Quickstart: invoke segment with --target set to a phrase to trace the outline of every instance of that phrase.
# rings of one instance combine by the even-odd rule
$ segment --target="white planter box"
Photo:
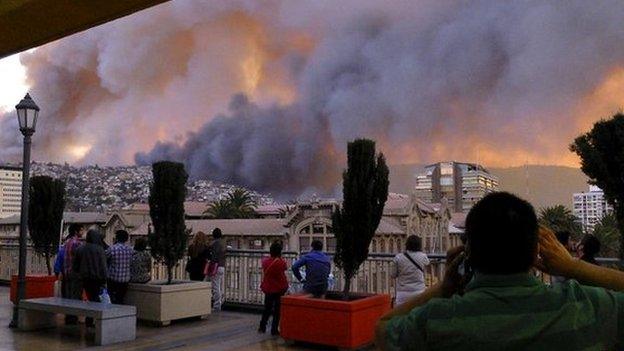
[[[153,281],[146,284],[129,284],[128,290],[125,300],[125,304],[136,306],[137,312],[137,319],[156,322],[163,326],[169,325],[172,320],[194,317],[198,316],[204,318],[211,313],[211,282],[177,281],[169,285],[164,284],[166,281]]]

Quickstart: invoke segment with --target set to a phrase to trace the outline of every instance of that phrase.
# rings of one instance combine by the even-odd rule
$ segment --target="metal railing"
[[[226,259],[225,282],[225,297],[226,303],[257,305],[263,304],[263,295],[260,289],[262,275],[261,260],[269,255],[267,251],[244,250],[229,250]],[[366,293],[387,293],[392,295],[394,291],[394,280],[391,276],[392,262],[395,254],[370,254],[368,258],[362,265],[353,280],[351,290],[355,292]],[[18,245],[2,245],[0,249],[0,280],[9,281],[12,274],[17,274],[18,258]],[[433,254],[429,256],[431,264],[425,267],[425,277],[427,286],[434,284],[444,276],[445,255]],[[35,254],[29,246],[27,260],[27,274],[46,274],[46,264],[43,258]],[[345,284],[341,272],[333,263],[330,279],[330,290],[341,290]],[[152,268],[152,280],[162,280],[167,278],[166,268],[163,264],[155,262]],[[181,280],[189,279],[185,270],[186,256],[174,268],[173,273],[174,279]],[[290,291],[297,292],[301,290],[301,285],[294,277],[289,268],[287,275],[290,286]],[[284,252],[282,256],[287,262],[290,268],[299,255],[295,252]],[[597,260],[604,266],[616,267],[620,261],[615,258],[601,258]],[[550,278],[545,275],[540,275],[544,281],[549,282]]]

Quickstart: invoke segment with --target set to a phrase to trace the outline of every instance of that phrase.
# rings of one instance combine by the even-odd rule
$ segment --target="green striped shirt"
[[[462,296],[456,295],[448,299],[436,298],[423,305],[412,310],[409,314],[391,319],[386,326],[388,350],[610,350],[624,350],[624,294],[594,287],[584,286],[573,280],[551,286],[546,285],[530,274],[512,275],[476,275],[466,288],[467,292]]]

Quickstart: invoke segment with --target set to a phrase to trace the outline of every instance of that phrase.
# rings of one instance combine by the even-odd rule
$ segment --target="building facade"
[[[596,224],[606,215],[613,212],[613,207],[607,202],[603,192],[599,187],[590,185],[588,192],[574,193],[573,196],[573,213],[581,225],[584,232],[591,232]]]
[[[426,166],[424,171],[416,176],[415,194],[417,198],[427,203],[441,203],[446,201],[453,212],[468,212],[472,206],[487,194],[498,190],[498,178],[492,174],[482,166],[478,164],[450,161],[452,162],[442,162]]]
[[[98,212],[63,212],[62,233],[59,233],[59,239],[62,239],[66,237],[68,233],[68,229],[71,224],[81,224],[87,229],[97,229],[105,233],[105,226],[109,217],[108,215]],[[20,217],[19,213],[14,215],[0,219],[0,244],[17,244],[19,239],[20,221]]]
[[[200,231],[210,234],[214,228],[220,228],[229,247],[233,249],[254,250],[268,250],[273,241],[280,240],[284,243],[284,251],[309,252],[312,240],[320,240],[324,245],[325,251],[334,252],[337,244],[332,229],[331,216],[341,203],[331,199],[323,200],[317,199],[309,201],[301,201],[294,205],[265,208],[257,213],[259,218],[247,219],[206,219],[187,214],[186,225],[193,234]],[[405,242],[408,235],[419,235],[423,242],[423,251],[430,253],[445,253],[448,248],[459,245],[460,241],[459,231],[451,231],[451,211],[441,204],[428,205],[414,196],[391,194],[384,209],[384,213],[370,247],[370,253],[388,253],[395,254],[405,250]],[[106,225],[107,238],[118,229],[125,229],[129,231],[132,239],[147,235],[151,225],[148,217],[138,226],[124,228],[124,223],[121,219],[125,211],[113,215]],[[145,214],[148,209],[142,208]]]
[[[22,169],[18,167],[4,166],[0,166],[0,218],[6,218],[20,213],[21,209],[22,173]]]

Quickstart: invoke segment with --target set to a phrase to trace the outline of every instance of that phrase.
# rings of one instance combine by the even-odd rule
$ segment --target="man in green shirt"
[[[447,269],[443,280],[382,317],[377,326],[376,344],[384,350],[624,350],[624,272],[596,266],[573,258],[550,230],[539,228],[533,207],[525,201],[509,193],[495,193],[487,196],[473,207],[466,219],[466,246],[451,249],[447,255]],[[533,266],[548,274],[569,277],[565,283],[547,286],[532,274]],[[470,277],[469,271],[474,271],[474,277],[466,284]]]

